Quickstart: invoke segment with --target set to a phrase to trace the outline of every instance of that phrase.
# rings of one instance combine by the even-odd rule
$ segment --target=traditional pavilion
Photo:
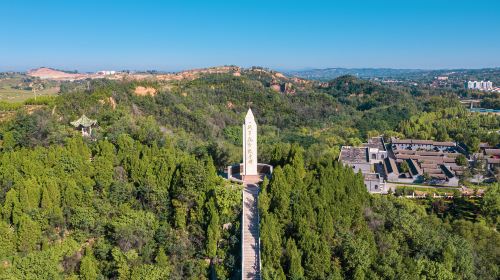
[[[92,133],[92,128],[96,126],[97,124],[97,120],[89,119],[86,115],[82,115],[79,119],[72,122],[71,123],[76,129],[81,130],[82,136],[87,137],[91,137]]]

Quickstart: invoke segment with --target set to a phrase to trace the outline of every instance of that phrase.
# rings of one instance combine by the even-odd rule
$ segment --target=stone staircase
[[[242,279],[261,280],[260,269],[260,245],[259,224],[259,220],[257,204],[259,189],[256,184],[245,184],[243,195],[243,206],[242,229]]]

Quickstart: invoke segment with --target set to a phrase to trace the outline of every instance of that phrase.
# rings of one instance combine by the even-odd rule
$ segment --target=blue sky
[[[438,68],[475,68],[500,66],[500,1],[420,0],[394,1],[279,1],[275,0],[259,1],[234,0],[230,1],[126,1],[93,1],[22,1],[7,0],[0,3],[0,71],[21,70],[42,66],[89,71],[104,69],[129,69],[142,70],[151,69],[171,71],[199,67],[233,64],[245,67],[255,65],[281,69],[343,67]]]

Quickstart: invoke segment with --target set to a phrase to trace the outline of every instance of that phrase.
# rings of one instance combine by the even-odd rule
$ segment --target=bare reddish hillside
[[[48,68],[42,67],[43,68],[34,69],[27,72],[27,76],[38,77],[41,79],[66,80],[73,80],[86,78],[87,74],[76,74],[68,73]]]

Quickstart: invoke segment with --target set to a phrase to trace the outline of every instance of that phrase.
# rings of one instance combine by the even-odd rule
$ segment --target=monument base
[[[265,175],[243,175],[242,178],[243,182],[249,184],[256,184],[262,181],[263,181]]]
[[[244,165],[240,164],[229,166],[227,168],[227,179],[237,182],[244,183],[256,184],[264,180],[265,176],[270,177],[273,171],[273,167],[268,164],[257,163],[257,167],[258,175],[243,175],[242,173],[244,169]]]

